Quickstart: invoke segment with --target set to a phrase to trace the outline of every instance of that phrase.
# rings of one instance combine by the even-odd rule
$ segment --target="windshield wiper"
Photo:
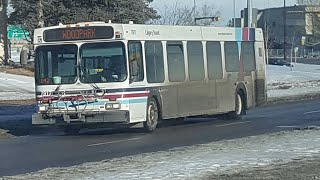
[[[87,68],[80,65],[78,65],[79,69],[80,69],[80,73],[87,74],[85,76],[86,79],[90,79],[88,80],[92,82],[88,83],[91,87],[97,90],[97,89],[100,90],[100,87],[94,82],[92,78],[88,75],[90,73],[87,73],[88,69]],[[79,74],[79,76],[83,76],[80,74]],[[80,77],[78,78],[82,79]]]

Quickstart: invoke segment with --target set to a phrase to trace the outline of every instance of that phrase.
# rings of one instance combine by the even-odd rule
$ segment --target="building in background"
[[[284,43],[286,46],[286,51],[289,56],[291,55],[292,51],[295,47],[299,47],[299,56],[307,56],[310,52],[315,53],[317,50],[320,58],[320,6],[305,6],[307,5],[299,6],[295,5],[286,7],[284,12],[284,7],[271,8],[260,10],[253,8],[252,15],[253,13],[253,19],[252,17],[254,27],[262,28],[264,32],[264,35],[266,43],[266,48],[271,50],[278,55],[283,55]],[[236,18],[235,21],[237,27],[247,27],[247,9],[241,10],[241,18]],[[286,29],[286,38],[284,38],[284,29]],[[286,20],[284,23],[284,13],[286,13]]]
[[[320,11],[320,6],[292,6],[290,7],[286,7],[286,22],[284,22],[284,8],[272,8],[261,10],[259,11],[258,16],[257,27],[265,29],[264,30],[266,38],[273,43],[273,47],[283,46],[284,42],[284,26],[286,26],[286,41],[285,43],[288,47],[293,45],[298,46],[304,45],[308,47],[313,47],[317,45],[318,38],[320,34],[320,23],[319,19]],[[305,38],[305,43],[301,44],[301,40]]]

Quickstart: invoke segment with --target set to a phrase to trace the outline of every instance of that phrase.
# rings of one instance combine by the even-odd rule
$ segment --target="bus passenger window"
[[[207,42],[207,59],[208,77],[211,81],[212,80],[222,79],[223,77],[222,59],[221,46],[220,42]]]
[[[184,59],[183,46],[182,42],[168,42],[167,47],[167,53],[168,65],[169,77],[169,81],[174,82],[183,82],[185,79],[185,66]]]
[[[140,82],[144,80],[144,72],[143,61],[142,50],[142,46],[140,42],[129,42],[128,45],[129,63],[130,74],[130,78],[132,82]]]
[[[239,72],[240,70],[239,53],[239,51],[238,42],[225,42],[225,57],[226,71],[229,72]]]
[[[254,42],[242,42],[242,49],[241,47],[243,61],[244,69],[244,70],[246,73],[250,73],[251,71],[255,71],[255,55]]]
[[[165,79],[164,70],[163,50],[163,47],[161,41],[146,41],[145,44],[145,49],[146,65],[147,79],[148,83],[163,83]]]
[[[204,80],[205,75],[204,66],[203,50],[203,46],[201,41],[197,42],[188,42],[187,45],[188,62],[188,66],[189,76],[190,81],[197,81]]]

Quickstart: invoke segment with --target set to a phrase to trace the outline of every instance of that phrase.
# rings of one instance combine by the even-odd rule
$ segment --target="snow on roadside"
[[[9,74],[4,73],[0,73],[0,100],[15,100],[30,99],[34,99],[35,97],[35,91],[34,78],[25,76]]]
[[[199,179],[209,174],[233,173],[250,168],[260,166],[264,166],[272,163],[287,162],[293,159],[299,159],[303,157],[311,157],[316,155],[320,156],[320,130],[305,130],[303,131],[297,131],[283,132],[223,141],[200,145],[177,148],[166,151],[135,155],[104,161],[84,164],[77,166],[61,168],[51,168],[28,174],[20,175],[12,177],[5,177],[5,179],[82,179],[86,180],[101,179],[185,179],[189,178],[194,179]]]
[[[8,130],[6,130],[0,129],[0,141],[2,139],[6,139],[11,138],[14,136],[10,134]]]
[[[267,78],[268,98],[292,97],[302,95],[306,95],[319,94],[320,90],[320,65],[316,65],[302,64],[297,63],[294,66],[293,70],[291,71],[290,67],[269,65],[267,67]]]

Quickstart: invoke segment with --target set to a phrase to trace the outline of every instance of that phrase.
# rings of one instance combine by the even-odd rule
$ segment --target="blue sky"
[[[233,6],[233,0],[196,0],[196,4],[199,6],[206,4],[210,5],[214,5],[221,13],[222,23],[225,24],[229,21],[228,20],[232,18],[234,13]],[[170,6],[176,2],[182,5],[189,6],[193,6],[193,4],[194,0],[153,0],[155,1],[151,4],[155,9],[160,10],[166,5]],[[283,6],[283,0],[252,0],[253,6],[259,9],[262,9],[270,7],[278,7]],[[246,6],[246,0],[236,0],[236,10],[237,16],[240,16],[240,10],[244,9]],[[295,4],[296,0],[286,0],[286,2],[287,6],[291,6]]]

